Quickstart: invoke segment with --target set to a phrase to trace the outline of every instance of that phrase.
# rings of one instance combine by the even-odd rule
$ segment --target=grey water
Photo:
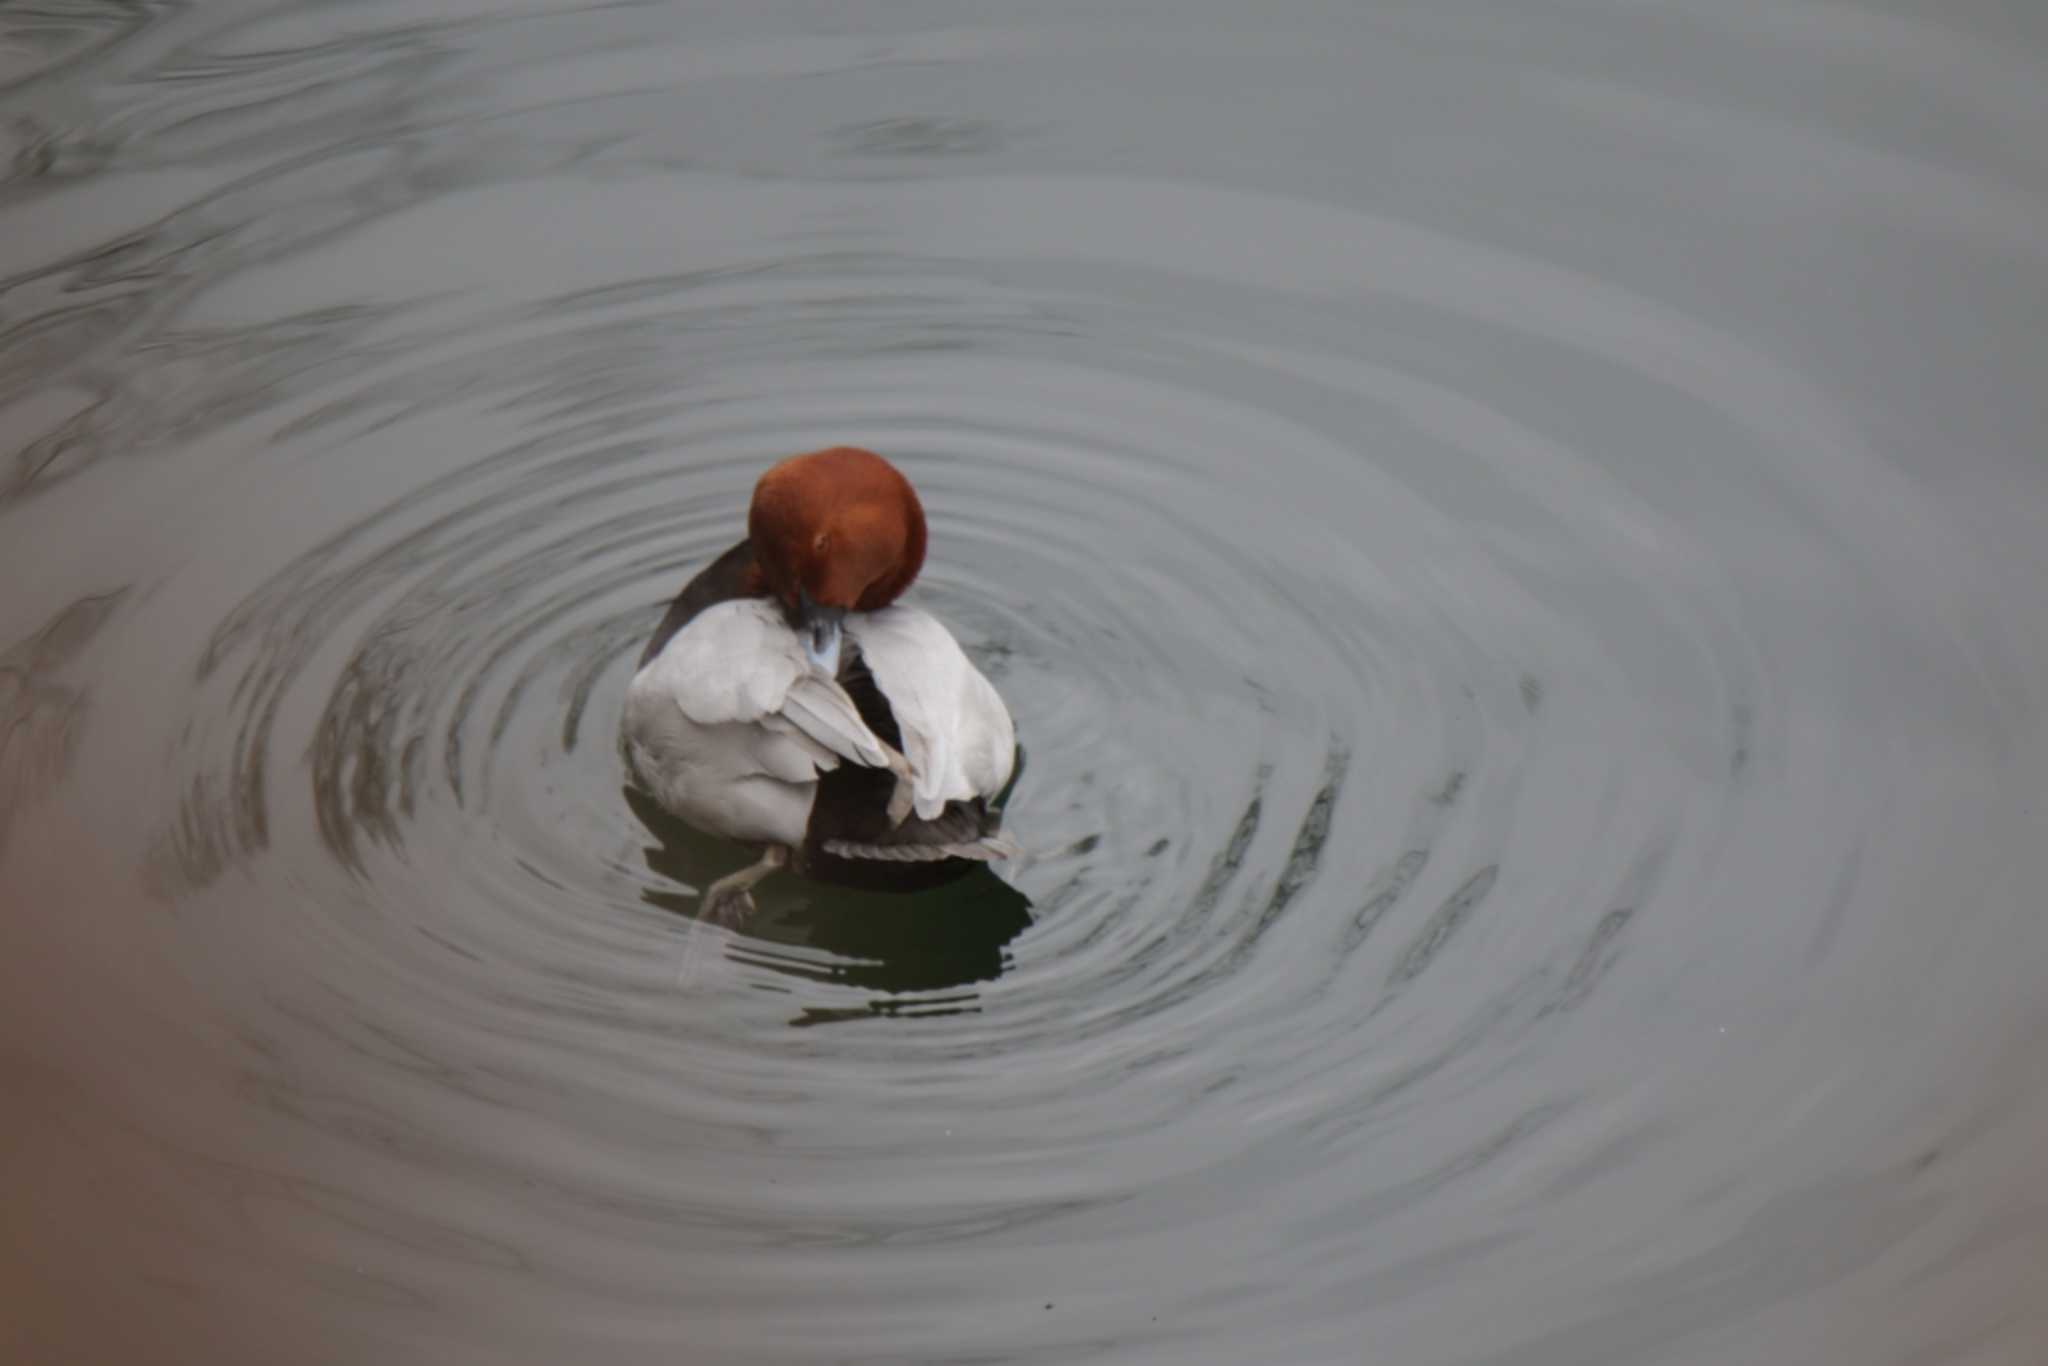
[[[549,3],[545,0],[16,0],[0,9],[0,1359],[30,1363],[1401,1363],[1405,1366],[2039,1365],[2048,1336],[2048,8],[1993,0],[1375,0],[1371,3]],[[933,542],[914,600],[946,619],[1011,703],[1028,759],[1009,812],[1027,858],[924,898],[857,897],[783,876],[737,932],[696,920],[696,891],[748,854],[676,831],[628,790],[614,735],[629,668],[670,593],[738,535],[752,479],[780,455],[842,441],[884,451],[923,491]]]

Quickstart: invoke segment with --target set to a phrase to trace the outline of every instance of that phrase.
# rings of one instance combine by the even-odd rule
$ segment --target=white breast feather
[[[914,809],[921,818],[935,818],[948,801],[995,797],[1009,781],[1015,758],[1014,724],[999,695],[937,618],[915,608],[893,606],[877,612],[847,616],[844,628],[859,646],[896,719],[913,776]]]

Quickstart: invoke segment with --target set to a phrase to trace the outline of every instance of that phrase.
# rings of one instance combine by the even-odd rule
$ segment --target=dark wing
[[[642,653],[636,668],[643,667],[660,654],[663,648],[702,611],[720,602],[761,595],[759,574],[749,539],[743,539],[690,580],[670,605]]]

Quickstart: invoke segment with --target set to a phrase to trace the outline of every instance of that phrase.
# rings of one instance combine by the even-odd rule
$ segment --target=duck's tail
[[[999,831],[968,840],[923,841],[901,840],[886,843],[866,843],[835,839],[824,841],[825,852],[844,859],[903,862],[935,862],[953,859],[964,859],[987,862],[1020,856],[1022,850],[1006,832]]]

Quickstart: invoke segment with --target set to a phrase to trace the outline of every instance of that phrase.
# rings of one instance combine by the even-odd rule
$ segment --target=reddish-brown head
[[[874,611],[888,605],[908,587],[920,571],[926,550],[926,527],[921,504],[907,479],[893,465],[867,449],[837,447],[785,459],[768,470],[756,484],[749,514],[749,534],[766,588],[794,615],[808,604],[838,611]]]

